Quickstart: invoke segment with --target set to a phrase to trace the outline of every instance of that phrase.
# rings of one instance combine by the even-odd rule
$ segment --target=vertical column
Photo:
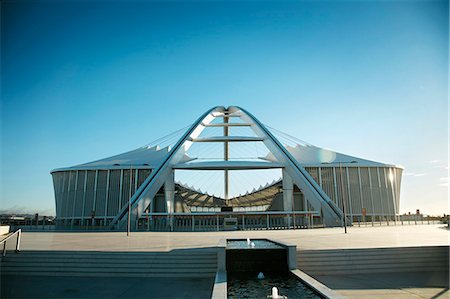
[[[357,167],[358,173],[358,179],[359,189],[361,205],[361,215],[362,213],[362,209],[365,208],[366,208],[363,203],[363,198],[362,187],[361,174],[360,167]],[[365,215],[363,215],[363,221],[365,222],[366,220]],[[366,211],[367,213],[367,208]]]
[[[283,167],[282,174],[282,178],[283,198],[283,210],[286,211],[292,211],[293,199],[293,181],[292,179]],[[290,229],[290,216],[288,216],[287,219],[287,225]]]
[[[67,172],[69,179],[67,187],[66,199],[64,207],[64,225],[67,225],[67,221],[69,213],[68,214],[69,207],[70,193],[71,177],[71,171],[69,171]]]
[[[393,214],[394,218],[394,224],[396,224],[396,206],[394,198],[393,185],[394,182],[393,177],[391,170],[391,168],[386,169],[385,167],[383,170],[385,179],[386,193],[386,199],[388,203],[388,210],[391,215],[389,215],[389,219]],[[389,194],[391,191],[392,201],[392,207],[393,211],[391,211],[391,206],[389,203]]]
[[[348,167],[347,167],[344,169],[346,170],[347,188],[347,201],[349,205],[350,223],[351,225],[353,222],[353,214],[352,203],[352,199],[350,189],[349,169]]]
[[[84,215],[85,207],[86,196],[87,180],[88,173],[86,169],[85,171],[84,181],[83,192],[83,201],[82,205],[81,220],[82,221],[81,225],[84,226],[85,219],[84,219],[86,215]]]
[[[104,225],[106,226],[107,217],[108,211],[108,201],[110,185],[110,176],[111,170],[108,170],[107,173],[106,191],[105,202],[105,207],[104,212],[105,210],[104,221]]]
[[[96,202],[97,190],[98,174],[98,170],[96,170],[95,173],[94,190],[94,195],[92,211],[94,215],[91,215],[92,219],[92,225],[94,225],[95,219],[95,212]]]
[[[396,196],[396,192],[394,191],[396,188],[396,174],[395,169],[389,168],[389,181],[390,179],[392,197],[394,210],[394,217],[395,221],[398,219],[396,219],[398,212],[399,214],[399,209],[397,205]]]
[[[173,213],[174,211],[174,197],[175,191],[174,176],[174,172],[172,169],[169,174],[167,179],[164,184],[164,189],[166,202],[167,208],[167,213]]]
[[[390,217],[391,215],[391,211],[389,201],[389,194],[388,179],[388,175],[385,170],[385,168],[382,168],[382,170],[384,178],[384,182],[382,182],[382,184],[384,183],[384,187],[379,189],[384,191],[386,192],[381,192],[380,190],[380,193],[385,194],[385,199],[386,200],[382,200],[384,196],[381,196],[382,201],[384,201],[386,202],[387,206],[386,216],[387,224],[388,226],[389,224]]]
[[[229,204],[229,177],[228,170],[224,169],[224,196],[226,203],[227,207]],[[226,140],[224,143],[224,161],[228,161],[229,157],[229,148],[228,143]],[[223,132],[224,136],[229,136],[229,127],[225,125],[223,128]],[[223,119],[224,124],[228,124],[229,122],[229,118],[224,116]]]
[[[386,217],[385,216],[385,212],[383,206],[383,198],[381,190],[381,183],[380,176],[379,167],[376,168],[377,172],[378,188],[379,198],[380,196],[380,202],[382,218]]]
[[[133,178],[132,171],[132,165],[130,165],[129,178],[129,184],[128,188],[129,192],[127,203],[128,208],[127,223],[127,235],[128,237],[132,229],[132,227],[136,227],[137,223],[138,223],[137,214],[137,210],[136,208],[132,208],[131,202],[132,196],[132,176]]]
[[[135,191],[133,192],[136,192],[139,186],[138,185],[138,178],[139,170],[140,169],[136,168],[135,173],[134,188]]]
[[[118,211],[120,211],[122,207],[122,200],[123,184],[124,172],[122,168],[120,174],[119,192],[118,207]]]
[[[283,198],[283,210],[286,211],[292,211],[293,197],[293,181],[291,177],[289,175],[283,167],[282,174],[282,178]]]
[[[333,182],[335,197],[335,202],[338,207],[343,210],[342,204],[341,206],[339,203],[338,196],[337,185],[336,172],[335,167],[332,167],[333,175]]]
[[[321,167],[318,167],[318,175],[319,181],[319,185],[323,190],[322,184],[322,180]]]
[[[371,174],[370,167],[368,167],[369,184],[370,196],[371,197],[372,213],[371,218],[372,226],[374,226],[374,219],[375,211],[373,199],[373,190]]]
[[[76,170],[75,179],[74,191],[73,200],[72,214],[71,221],[71,227],[73,227],[75,219],[75,209],[77,197],[78,178],[79,172],[80,171]]]

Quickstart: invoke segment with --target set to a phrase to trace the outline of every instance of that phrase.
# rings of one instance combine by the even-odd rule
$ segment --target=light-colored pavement
[[[190,248],[215,247],[221,238],[267,238],[295,244],[299,250],[330,249],[373,248],[423,246],[436,246],[449,245],[449,230],[443,225],[393,225],[383,226],[352,227],[348,229],[348,234],[344,234],[343,228],[335,228],[300,230],[245,231],[223,232],[136,232],[127,237],[125,232],[24,232],[22,236],[22,250],[63,251],[133,251],[164,252],[177,249]],[[438,277],[431,277],[429,273],[409,273],[327,276],[317,277],[322,282],[346,297],[355,298],[449,298],[448,277],[448,271],[444,273],[437,273]],[[10,242],[8,247],[13,248],[15,242]],[[68,297],[77,297],[70,293]]]
[[[450,292],[448,286],[449,275],[448,272],[438,272],[418,273],[403,272],[399,273],[368,274],[362,275],[316,276],[315,278],[347,298],[353,299],[362,298],[382,298],[386,299],[390,298],[394,299],[399,298],[450,298]]]
[[[424,246],[449,245],[449,232],[444,225],[423,225],[406,225],[371,227],[351,227],[345,235],[343,228],[331,228],[291,230],[212,232],[133,232],[128,238],[125,232],[23,232],[21,250],[65,250],[88,251],[169,251],[175,249],[186,248],[215,247],[221,238],[268,238],[296,244],[298,249],[302,250],[321,249],[372,248],[391,247]],[[10,242],[11,249],[14,242]]]

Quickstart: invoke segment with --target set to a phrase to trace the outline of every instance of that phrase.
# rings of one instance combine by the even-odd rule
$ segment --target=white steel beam
[[[202,123],[207,124],[211,122],[215,117],[211,114],[216,111],[222,111],[226,109],[223,107],[217,106],[204,113],[200,118],[198,118],[178,141],[166,157],[151,173],[136,191],[131,200],[132,209],[131,222],[131,227],[135,227],[138,218],[153,199],[172,171],[172,167],[180,162],[184,156],[186,151],[192,146],[192,141],[188,140],[197,138],[205,128]],[[115,227],[121,229],[125,228],[128,211],[127,207],[123,207],[115,218],[111,222],[109,228],[111,229]]]
[[[215,137],[211,137],[193,138],[189,139],[190,141],[195,142],[260,142],[265,140],[265,138],[261,137],[238,136],[217,136]]]
[[[316,210],[320,210],[323,206],[323,223],[327,226],[338,226],[342,224],[343,218],[343,213],[330,199],[327,194],[323,191],[309,174],[288,151],[270,132],[261,122],[248,112],[239,107],[231,107],[228,109],[242,112],[242,118],[245,122],[256,124],[251,127],[257,136],[265,138],[265,145],[279,162],[285,164],[285,169],[291,177],[296,185],[301,189],[305,196]]]
[[[248,127],[254,125],[250,123],[215,123],[213,124],[202,124],[203,126],[208,127]]]
[[[172,167],[175,169],[180,169],[203,170],[237,170],[266,169],[281,168],[285,165],[281,163],[270,162],[272,163],[265,162],[253,161],[204,161],[206,162],[184,163],[177,164]]]

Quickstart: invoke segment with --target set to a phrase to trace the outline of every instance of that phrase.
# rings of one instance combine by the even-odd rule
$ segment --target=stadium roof
[[[116,169],[123,169],[124,167],[143,168],[153,169],[161,163],[170,151],[170,147],[159,148],[158,146],[144,146],[128,152],[87,163],[65,168],[54,169],[52,172],[68,170]],[[336,152],[318,147],[308,144],[303,145],[297,144],[294,146],[285,145],[286,148],[302,166],[307,167],[319,166],[324,167],[342,163],[346,166],[373,167],[399,167],[394,165],[386,164],[356,157]],[[215,169],[220,168],[220,162],[214,161],[208,162],[204,161],[199,163],[208,164],[212,164],[210,169]],[[240,164],[251,165],[256,168],[256,162],[249,162],[239,161],[234,163],[237,170]],[[276,163],[276,158],[270,153],[262,159]],[[184,154],[183,162],[190,162],[196,160]],[[192,168],[185,164],[186,165],[179,168]],[[213,164],[218,164],[215,168]]]

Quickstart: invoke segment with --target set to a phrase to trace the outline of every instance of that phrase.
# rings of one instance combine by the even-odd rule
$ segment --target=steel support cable
[[[200,181],[199,179],[198,185],[197,185],[200,190],[209,184],[210,184],[211,177],[215,177],[213,176],[215,175],[208,171],[203,171],[202,176]],[[216,172],[212,172],[216,174],[216,176],[219,176],[220,174]]]
[[[240,110],[244,113],[255,122],[266,135],[269,136],[272,141],[278,148],[278,149],[282,151],[284,155],[292,164],[297,171],[299,171],[309,184],[315,191],[323,201],[327,203],[328,207],[340,218],[341,218],[342,211],[333,203],[325,192],[321,190],[317,183],[315,183],[314,179],[305,171],[293,157],[289,152],[272,134],[262,123],[251,114],[247,111],[239,107],[235,107]]]
[[[179,134],[175,135],[169,139],[167,141],[166,139],[166,144],[168,145],[172,145],[181,137],[178,135]]]
[[[153,141],[149,143],[144,145],[145,146],[154,146],[159,145],[160,142],[168,138],[173,138],[172,134],[173,135],[179,134],[183,131],[185,130],[190,126],[186,126],[182,128],[166,135]]]
[[[270,183],[279,176],[276,172],[279,172],[275,169],[269,169],[267,170],[252,170],[247,176],[247,178],[252,178],[253,181],[257,184],[261,185],[262,189],[268,183]],[[259,186],[256,187],[259,188]]]
[[[203,183],[204,179],[205,181],[205,176],[203,171],[199,170],[195,170],[195,176],[190,179],[191,185],[192,187],[196,188],[200,188]]]
[[[215,191],[216,196],[222,200],[225,200],[225,193],[224,191],[225,185],[224,181],[225,175],[223,172],[222,174],[218,175],[215,181],[214,182],[215,186],[217,186],[216,190]]]
[[[202,153],[203,156],[206,157],[212,157],[214,156],[223,154],[223,147],[222,143],[216,143],[212,142],[210,143],[204,143],[202,147],[203,152]]]
[[[253,176],[257,178],[260,182],[261,181],[268,183],[270,181],[268,181],[270,177],[274,177],[273,174],[270,174],[271,171],[275,172],[276,170],[274,169],[272,170],[256,170],[253,172]]]
[[[247,183],[247,186],[243,184],[240,185],[244,187],[245,188],[241,188],[247,191],[251,192],[253,188],[250,187],[253,186],[253,183],[249,181],[247,176],[245,175],[241,175],[240,178],[239,182],[242,182],[243,181]],[[252,188],[249,190],[247,189]],[[237,180],[237,177],[236,178]]]
[[[197,152],[197,157],[207,156],[212,152],[216,152],[219,147],[219,143],[216,144],[211,142],[212,143],[208,142],[196,143],[194,141],[194,145],[198,145],[196,146]]]
[[[250,173],[246,174],[242,173],[245,171],[239,172],[241,176],[246,183],[246,185],[242,184],[241,187],[243,186],[245,188],[241,188],[247,191],[251,191],[254,189],[258,191],[265,188],[263,187],[278,177],[274,175],[273,170],[272,173],[265,171],[253,170],[249,170]],[[237,176],[234,177],[238,178]]]
[[[279,134],[284,135],[286,139],[290,140],[297,144],[302,145],[307,145],[311,146],[312,144],[309,143],[296,137],[281,131],[269,126],[265,125],[263,126],[265,126],[269,129],[279,133]]]
[[[198,182],[196,187],[203,193],[206,191],[201,189],[205,187],[205,186],[209,184],[212,175],[207,173],[202,173],[201,179]]]
[[[183,145],[186,140],[192,133],[201,123],[206,117],[214,111],[223,107],[216,106],[207,111],[200,116],[189,128],[182,136],[177,142],[174,146],[175,151],[170,151],[166,156],[164,160],[160,163],[158,167],[154,169],[134,194],[130,201],[134,209],[135,203],[139,201],[139,199],[144,191],[146,190],[150,183],[155,182],[155,178],[166,168],[168,163],[173,157],[176,151]],[[128,212],[125,206],[111,222],[109,227],[112,228],[118,222],[123,220],[124,214],[125,216]]]
[[[214,186],[220,186],[221,182],[222,184],[223,178],[221,176],[217,175],[211,182],[211,185]],[[219,198],[223,198],[215,193],[217,192],[215,192],[211,195],[214,195]],[[223,189],[222,187],[221,189]]]
[[[192,186],[192,182],[194,179],[194,181],[196,180],[192,177],[197,175],[195,173],[188,176],[187,171],[180,171],[180,173],[177,169],[176,174],[178,173],[177,178],[178,181],[184,185],[188,186]]]
[[[249,144],[244,142],[245,143],[237,144],[236,143],[236,148],[235,150],[238,157],[250,156],[254,156],[254,152],[253,154],[251,150],[249,150]]]
[[[248,150],[249,144],[246,142],[242,142],[230,148],[233,148],[234,154],[236,154],[237,157],[244,156],[252,156],[252,149]]]
[[[274,135],[276,139],[277,138],[280,141],[283,146],[284,147],[289,146],[293,146],[297,145],[297,143],[293,141],[288,139],[281,135]]]
[[[192,186],[190,187],[195,187],[194,185],[196,184],[201,177],[202,175],[200,170],[183,170],[183,172],[187,178],[186,180],[186,184]]]
[[[297,141],[296,138],[299,141],[303,143],[307,143],[303,141],[293,136],[276,129],[265,124],[264,125],[264,126],[273,131],[284,137],[286,139],[293,141]]]
[[[234,175],[230,175],[229,177],[230,187],[230,194],[229,199],[231,200],[237,196],[238,191],[240,187],[238,182],[236,182],[236,177]]]
[[[160,140],[158,143],[158,145],[163,144],[167,144],[173,142],[171,141],[177,138],[179,138],[178,133],[176,134],[172,134],[174,135],[169,136],[163,140]]]

